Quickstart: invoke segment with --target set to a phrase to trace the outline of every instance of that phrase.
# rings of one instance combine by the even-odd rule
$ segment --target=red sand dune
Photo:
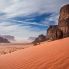
[[[14,52],[10,54],[0,56],[0,69],[69,69],[69,38],[65,38],[65,39],[58,40],[50,42],[44,42],[41,44],[37,46],[35,46],[28,48],[18,51]]]

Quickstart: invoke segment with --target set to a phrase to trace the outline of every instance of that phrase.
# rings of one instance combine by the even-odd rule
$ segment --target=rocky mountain
[[[49,40],[54,40],[63,38],[63,33],[58,27],[58,25],[52,25],[48,28],[47,32],[47,36]]]
[[[55,25],[50,26],[47,31],[47,36],[49,40],[54,40],[66,37],[69,37],[69,4],[66,5],[64,5],[60,10],[60,11],[59,15],[60,13],[59,17],[58,24],[57,26]]]
[[[69,35],[69,4],[65,5],[60,9],[60,14],[58,24],[59,28],[61,29],[63,33],[63,37],[68,37]]]
[[[2,37],[10,41],[14,41],[15,39],[15,37],[10,35],[0,35],[0,37]]]
[[[2,37],[0,37],[0,43],[10,43],[10,41],[7,41],[9,40]]]
[[[38,36],[33,42],[33,44],[38,45],[36,44],[40,44],[40,42],[47,40],[55,40],[67,37],[69,37],[69,4],[66,4],[68,5],[63,5],[65,6],[61,7],[59,15],[58,24],[59,25],[53,25],[49,26],[49,28],[47,30],[47,35],[45,36],[42,35],[41,37]],[[43,41],[43,39],[44,39],[44,40]]]

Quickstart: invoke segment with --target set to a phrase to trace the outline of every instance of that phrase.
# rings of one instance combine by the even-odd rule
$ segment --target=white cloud
[[[18,15],[23,15],[24,16],[24,15],[28,15],[33,13],[38,12],[38,13],[43,13],[43,12],[55,12],[56,11],[56,13],[59,8],[63,4],[65,4],[65,1],[63,0],[63,3],[62,0],[58,1],[58,0],[51,0],[50,2],[49,0],[12,0],[12,1],[8,0],[8,7],[7,7],[4,9],[4,12],[6,12],[9,17],[12,17],[13,16],[13,17]],[[10,2],[13,4],[10,4]],[[4,2],[5,0],[3,0]],[[6,2],[5,2],[7,4]],[[9,4],[10,4],[10,5]],[[5,5],[4,6],[5,6]],[[7,6],[7,5],[6,6]]]
[[[28,15],[32,13],[39,12],[37,13],[50,12],[56,12],[54,11],[58,12],[59,7],[63,5],[64,4],[65,4],[69,3],[69,1],[67,0],[59,0],[61,1],[57,0],[50,0],[52,1],[46,0],[0,0],[0,10],[6,13],[8,17],[14,16],[13,17],[21,14],[24,15]]]

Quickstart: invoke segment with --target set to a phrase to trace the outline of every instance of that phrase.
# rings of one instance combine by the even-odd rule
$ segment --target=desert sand
[[[0,56],[3,55],[14,52],[18,50],[24,49],[29,47],[32,46],[30,43],[24,43],[26,44],[22,43],[0,43]]]
[[[15,51],[15,52],[4,55],[1,55],[0,58],[0,69],[69,69],[69,38],[65,38],[63,39],[62,39],[50,42],[44,42],[39,45],[31,47],[17,51]]]

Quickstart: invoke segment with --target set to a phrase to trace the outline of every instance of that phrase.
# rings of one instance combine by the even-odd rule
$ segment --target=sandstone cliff
[[[66,37],[69,37],[69,4],[65,5],[60,9],[59,17],[58,24],[57,26],[54,25],[49,27],[47,31],[47,36],[49,40],[54,40]]]

